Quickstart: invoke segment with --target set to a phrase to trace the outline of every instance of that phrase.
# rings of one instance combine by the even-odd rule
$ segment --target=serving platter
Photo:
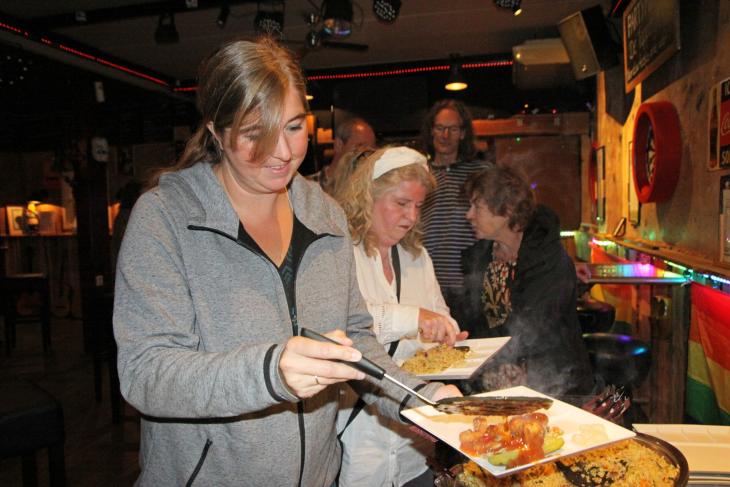
[[[635,430],[661,439],[671,444],[683,453],[687,460],[690,472],[695,473],[722,475],[730,479],[730,426],[697,425],[687,424],[633,424]]]
[[[470,339],[456,342],[455,346],[467,346],[471,350],[465,359],[438,373],[420,374],[417,377],[427,380],[458,380],[471,378],[481,367],[490,358],[495,354],[509,341],[511,337],[496,337],[498,338]],[[439,343],[426,343],[415,340],[401,340],[401,344],[393,357],[395,361],[399,366],[418,351],[425,350],[435,347]]]
[[[540,460],[511,468],[492,465],[485,457],[469,455],[461,450],[459,436],[461,432],[472,428],[474,417],[456,414],[444,414],[429,406],[424,406],[403,411],[403,415],[418,426],[457,450],[494,476],[501,477],[521,471],[535,465],[553,461],[557,459],[610,444],[622,440],[635,437],[636,433],[576,407],[523,386],[510,388],[478,395],[481,396],[521,396],[546,397],[553,400],[552,406],[546,410],[539,410],[548,416],[550,426],[562,429],[565,443],[562,448]],[[605,437],[585,442],[584,427],[594,428],[599,424],[605,433]]]

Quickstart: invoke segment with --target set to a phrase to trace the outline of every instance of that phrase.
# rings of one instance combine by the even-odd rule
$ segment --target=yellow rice
[[[665,457],[633,440],[626,440],[607,447],[563,458],[559,461],[568,466],[581,462],[584,472],[589,467],[594,476],[589,480],[597,484],[604,478],[610,478],[612,487],[669,487],[674,486],[679,474],[679,468],[668,461]],[[483,472],[474,462],[470,462],[463,467],[470,481],[456,483],[460,486],[491,487],[573,487],[573,484],[568,481],[553,463],[542,464],[507,477],[497,478]],[[587,478],[585,484],[590,484]]]
[[[405,361],[402,366],[403,369],[415,375],[438,373],[450,367],[456,363],[464,359],[467,354],[465,350],[458,350],[450,346],[441,344],[428,350],[420,350],[413,356]]]

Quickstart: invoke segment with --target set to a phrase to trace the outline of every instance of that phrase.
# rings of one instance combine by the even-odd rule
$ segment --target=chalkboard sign
[[[677,0],[634,0],[625,10],[623,16],[623,35],[624,57],[625,89],[627,93],[647,77],[680,49],[679,22],[679,9]]]

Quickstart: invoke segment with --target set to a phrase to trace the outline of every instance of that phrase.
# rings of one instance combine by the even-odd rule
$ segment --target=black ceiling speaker
[[[618,63],[617,46],[611,38],[601,7],[597,5],[575,13],[558,22],[558,27],[563,42],[571,62],[576,79],[580,80],[595,75],[599,72],[613,66]]]

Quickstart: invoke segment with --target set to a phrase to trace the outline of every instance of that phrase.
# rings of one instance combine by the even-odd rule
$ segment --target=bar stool
[[[578,299],[576,309],[583,334],[584,333],[608,332],[614,323],[615,315],[615,307],[608,303],[588,298],[589,299]]]
[[[0,459],[22,456],[23,486],[37,486],[36,451],[44,448],[48,448],[49,478],[51,487],[60,487],[65,485],[64,443],[65,439],[64,424],[62,407],[55,398],[30,381],[18,379],[0,380]]]
[[[651,352],[649,344],[628,335],[608,333],[587,333],[583,336],[595,373],[603,378],[606,383],[627,388],[637,387],[647,377],[651,363]]]
[[[24,323],[40,323],[43,349],[44,354],[48,353],[51,347],[50,290],[48,277],[41,273],[28,273],[11,275],[0,278],[0,288],[2,312],[5,322],[5,344],[6,354],[9,355],[16,342],[16,325]],[[40,308],[37,312],[26,315],[18,313],[18,298],[25,293],[38,293],[41,301]]]

